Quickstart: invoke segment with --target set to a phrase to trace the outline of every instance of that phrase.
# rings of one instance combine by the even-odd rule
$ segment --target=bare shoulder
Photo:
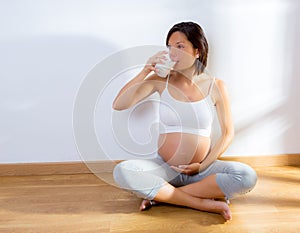
[[[208,74],[202,73],[202,74],[195,76],[194,81],[195,83],[200,84],[204,84],[208,83],[209,84],[213,82],[215,80],[217,80],[217,78],[215,78],[215,77]]]
[[[215,85],[220,85],[218,84],[217,84],[219,81],[220,80],[216,78],[208,75],[206,74],[202,74],[196,77],[195,77],[194,81],[200,89],[201,90],[205,93],[209,93],[213,90]]]
[[[224,92],[222,91],[227,91],[227,89],[225,81],[218,78],[212,78],[214,79],[214,83],[215,89],[217,89],[219,91]]]
[[[229,101],[229,96],[226,83],[224,82],[226,81],[216,78],[214,78],[214,85],[211,92],[212,98],[213,98],[215,103],[219,101],[225,102],[223,101]]]

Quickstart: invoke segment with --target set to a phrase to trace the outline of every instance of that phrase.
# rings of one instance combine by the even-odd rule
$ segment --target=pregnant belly
[[[158,152],[160,155],[168,164],[176,166],[181,165],[185,165],[193,163],[199,163],[204,159],[208,152],[210,147],[210,142],[211,144],[210,138],[191,134],[183,133],[169,133],[167,134],[160,134],[158,142]]]

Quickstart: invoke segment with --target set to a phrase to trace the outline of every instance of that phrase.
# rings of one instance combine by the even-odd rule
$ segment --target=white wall
[[[300,8],[297,0],[250,1],[206,1],[202,0],[178,1],[171,0],[146,2],[135,0],[121,1],[45,0],[41,1],[25,0],[0,1],[0,81],[0,163],[68,161],[76,161],[82,159],[77,150],[73,134],[72,121],[73,107],[77,92],[88,71],[104,58],[123,49],[135,46],[151,44],[163,45],[167,31],[173,24],[181,21],[192,20],[201,24],[206,32],[211,48],[208,69],[210,73],[224,80],[227,84],[231,95],[233,115],[235,120],[236,138],[226,154],[241,155],[299,153],[300,147],[298,141],[300,129],[298,103],[300,96],[297,90],[300,85],[298,60],[300,52],[298,42],[300,38]],[[141,121],[138,114],[133,116],[138,123],[132,126],[138,136],[147,142],[149,135],[149,129],[141,130],[153,123],[153,118],[147,118],[148,125]],[[125,151],[114,141],[106,137],[106,146],[116,158]],[[106,121],[101,127],[99,108],[96,108],[96,123],[97,129],[108,126]],[[112,92],[104,98],[112,99],[116,93]],[[130,78],[128,72],[124,80]],[[121,86],[118,82],[114,87]]]

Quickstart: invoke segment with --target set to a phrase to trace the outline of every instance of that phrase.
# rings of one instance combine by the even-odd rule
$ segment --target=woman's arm
[[[155,65],[158,63],[162,63],[166,59],[164,55],[167,53],[165,51],[161,51],[156,54],[147,61],[147,63],[140,73],[136,76],[123,87],[118,94],[114,100],[113,105],[113,109],[118,110],[122,110],[127,109],[144,99],[158,90],[156,90],[155,82],[152,82],[153,78],[155,81],[155,75],[150,76],[150,78],[145,79],[150,72],[155,70]]]
[[[118,110],[122,110],[127,109],[134,105],[138,102],[142,100],[153,93],[155,91],[153,83],[149,82],[150,81],[146,82],[145,78],[147,75],[147,71],[146,73],[143,69],[139,74],[126,84],[120,91],[116,97],[113,103],[113,109]]]
[[[215,101],[217,114],[221,129],[221,136],[213,147],[200,166],[200,172],[206,168],[223,154],[226,150],[232,141],[234,136],[234,129],[231,112],[229,96],[227,89],[224,82],[220,80],[216,80],[215,84],[212,91],[212,96]]]

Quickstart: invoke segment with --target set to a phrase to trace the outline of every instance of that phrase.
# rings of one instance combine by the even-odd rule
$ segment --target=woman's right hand
[[[146,64],[140,73],[138,74],[131,80],[120,90],[113,103],[113,109],[118,110],[122,110],[127,109],[156,91],[156,87],[154,86],[153,82],[144,82],[148,74],[152,71],[157,72],[155,65],[161,63],[159,64],[163,64],[167,59],[166,55],[169,52],[165,51],[160,51],[156,53],[156,54],[149,58]]]
[[[167,60],[166,55],[167,54],[169,53],[166,51],[160,51],[156,53],[156,54],[149,58],[145,66],[144,67],[144,71],[148,73],[150,73],[152,71],[156,72],[156,70],[155,65],[158,64],[162,64]]]

